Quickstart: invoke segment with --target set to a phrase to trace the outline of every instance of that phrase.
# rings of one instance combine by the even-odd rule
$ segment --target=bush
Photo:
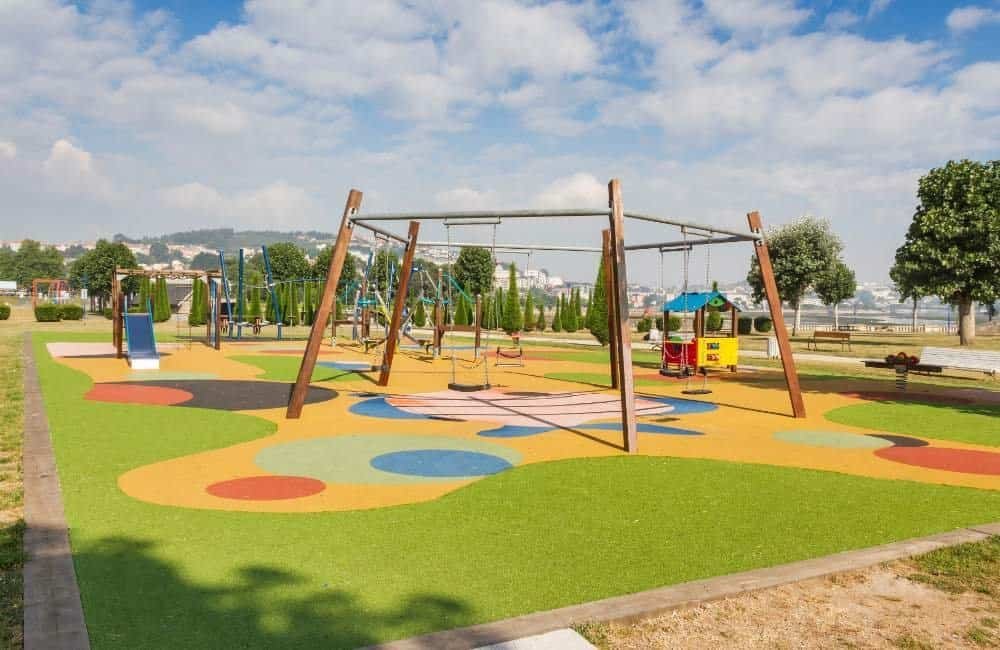
[[[10,305],[5,303],[0,303],[0,320],[5,320],[9,319],[11,311]]]
[[[652,320],[648,317],[644,317],[637,322],[637,331],[641,333],[644,332],[649,332],[652,326]]]
[[[748,316],[744,317],[739,317],[737,325],[738,330],[738,334],[743,335],[748,335],[752,333],[753,325],[753,318]]]
[[[670,316],[667,323],[667,331],[679,331],[681,328],[681,318],[678,316]],[[662,318],[661,321],[662,324]]]
[[[715,311],[711,311],[707,313],[705,325],[705,330],[711,332],[717,332],[722,329],[723,319],[721,314]]]
[[[113,312],[112,308],[108,307],[106,307],[102,312],[105,318],[109,320],[113,320]]]
[[[760,316],[753,319],[753,323],[756,330],[761,333],[766,333],[772,331],[773,323],[770,317],[764,316]]]
[[[60,306],[60,315],[63,320],[68,320],[77,321],[82,319],[84,311],[82,306],[75,304],[65,304]]]
[[[61,318],[61,310],[60,306],[54,303],[41,303],[36,306],[34,310],[35,316],[37,322],[58,322]]]

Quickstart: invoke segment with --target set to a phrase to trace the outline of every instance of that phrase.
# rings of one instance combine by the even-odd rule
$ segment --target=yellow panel
[[[698,339],[697,348],[697,364],[701,367],[726,367],[738,364],[738,338],[726,337],[705,337]]]

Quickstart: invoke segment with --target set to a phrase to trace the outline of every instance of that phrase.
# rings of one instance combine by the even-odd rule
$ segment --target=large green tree
[[[292,242],[278,242],[267,247],[274,282],[280,281],[305,278],[311,276],[312,270],[306,258],[304,251]]]
[[[353,255],[348,253],[345,258],[337,288],[337,295],[341,297],[348,288],[354,286],[358,279],[358,259]],[[312,266],[312,277],[325,280],[328,274],[333,247],[327,246],[319,251]],[[353,292],[348,291],[348,300],[353,301]]]
[[[843,245],[838,236],[832,232],[827,221],[811,217],[803,217],[786,225],[768,230],[765,239],[772,263],[779,295],[794,311],[793,334],[797,334],[801,321],[801,302],[806,293],[822,277],[838,258]],[[747,280],[753,291],[754,298],[758,303],[766,297],[757,257],[753,256]]]
[[[919,180],[917,194],[919,203],[903,244],[897,251],[895,265],[891,273],[894,280],[913,296],[936,295],[942,300],[958,307],[960,345],[971,345],[975,339],[975,303],[981,302],[991,303],[1000,297],[1000,160],[985,162],[963,160],[949,162],[942,167],[931,170]]]
[[[504,331],[509,335],[520,331],[523,326],[523,321],[517,281],[517,270],[515,264],[512,262],[509,267],[509,271],[508,286],[502,324]]]
[[[205,271],[219,269],[218,253],[204,252],[196,253],[189,265],[189,269]],[[123,244],[118,244],[123,246]]]
[[[490,251],[483,247],[473,246],[471,247],[462,247],[456,260],[452,266],[452,272],[455,278],[470,295],[484,295],[490,292],[493,287],[494,261]]]
[[[137,264],[136,258],[130,249],[122,243],[113,243],[100,238],[94,248],[85,252],[69,266],[69,280],[71,287],[78,290],[84,288],[88,290],[91,300],[96,301],[98,309],[103,310],[111,294],[113,273],[115,268],[135,268]],[[136,277],[124,280],[122,290],[126,293],[132,293],[139,287]]]
[[[856,290],[856,279],[854,271],[847,266],[843,261],[838,259],[815,281],[814,289],[824,304],[833,308],[835,328],[839,328],[839,307],[840,303],[852,297]]]
[[[14,262],[16,253],[8,246],[0,247],[0,280],[13,280],[15,277],[15,269]]]
[[[21,287],[31,287],[32,280],[40,278],[50,278],[59,279],[64,277],[65,270],[62,254],[54,247],[42,247],[39,242],[29,239],[25,239],[21,243],[13,258],[14,279]]]
[[[598,265],[598,271],[588,305],[588,315],[586,325],[591,333],[602,346],[607,345],[609,341],[608,316],[608,307],[605,286],[605,266],[602,259]]]

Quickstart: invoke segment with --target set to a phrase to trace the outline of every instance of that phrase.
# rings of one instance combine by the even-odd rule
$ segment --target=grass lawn
[[[872,402],[836,408],[826,413],[824,417],[833,422],[895,433],[906,434],[942,440],[950,440],[989,446],[1000,446],[1000,405],[960,405],[920,404],[897,402]]]
[[[23,371],[21,361],[22,337],[5,331],[0,337],[0,648],[20,648],[22,644],[23,588],[22,572],[23,560],[23,490],[21,456],[23,437]]]
[[[338,513],[278,514],[202,511],[151,505],[123,495],[116,479],[132,467],[266,435],[274,425],[248,415],[197,409],[86,402],[80,398],[92,385],[88,377],[48,358],[44,342],[73,338],[62,333],[35,336],[35,348],[57,457],[76,564],[91,641],[95,648],[258,647],[349,647],[495,619],[700,578],[786,562],[994,520],[1000,510],[1000,493],[767,466],[639,456],[573,460],[529,465],[498,474],[432,502],[375,510]]]

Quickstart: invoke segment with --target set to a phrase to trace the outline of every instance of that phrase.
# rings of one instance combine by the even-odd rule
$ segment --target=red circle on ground
[[[208,486],[205,490],[211,495],[223,498],[245,500],[278,500],[300,498],[319,493],[325,488],[325,482],[311,478],[292,476],[251,476],[219,482]]]
[[[173,388],[135,384],[98,383],[85,395],[85,399],[96,401],[123,403],[133,403],[155,405],[171,405],[180,404],[193,399],[192,393],[184,390]]]
[[[916,466],[955,472],[989,475],[1000,475],[1000,453],[982,451],[947,448],[925,447],[912,447],[894,446],[874,451],[877,456],[893,461]]]

